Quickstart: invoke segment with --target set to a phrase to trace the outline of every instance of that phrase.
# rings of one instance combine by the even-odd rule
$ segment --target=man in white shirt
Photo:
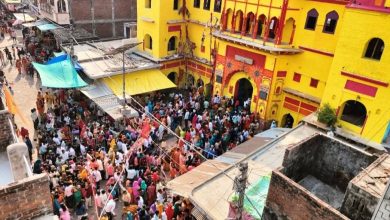
[[[53,137],[53,141],[58,147],[61,143],[61,137],[60,139],[56,133],[55,136]]]
[[[64,123],[65,121],[66,125],[70,125],[70,117],[66,114],[64,118]]]
[[[115,210],[116,204],[112,197],[111,197],[105,207],[105,209],[104,209],[107,214],[109,218],[109,219],[113,219],[113,218],[115,215]]]
[[[86,153],[86,147],[82,144],[80,142],[80,153],[83,155],[87,154]]]
[[[144,200],[143,200],[142,196],[138,196],[140,197],[137,197],[137,202],[138,200],[137,205],[138,203],[138,208],[141,208],[142,209],[144,204]]]
[[[102,179],[102,177],[100,171],[99,172],[96,168],[92,173],[93,176],[95,180],[97,188],[100,188],[100,182]]]
[[[134,167],[131,166],[131,168],[130,166],[127,170],[127,179],[132,181],[137,176],[137,172],[134,168]]]
[[[70,147],[69,150],[69,156],[73,158],[76,156],[76,153],[74,149],[72,148],[74,147]]]

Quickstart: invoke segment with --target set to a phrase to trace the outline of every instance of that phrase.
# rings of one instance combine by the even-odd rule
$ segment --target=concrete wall
[[[377,157],[360,151],[356,149],[343,144],[343,143],[323,135],[315,135],[315,136],[296,145],[287,149],[285,153],[283,164],[284,169],[283,173],[287,176],[295,181],[297,181],[309,174],[330,185],[337,185],[342,191],[346,190],[349,181],[353,179],[364,168],[366,168],[377,159]]]
[[[11,184],[6,187],[0,189],[0,219],[4,220],[19,219],[32,219],[32,218],[52,213],[52,204],[50,195],[49,182],[49,177],[45,174],[39,174],[22,180],[14,184]]]
[[[281,219],[298,220],[314,220],[318,219],[325,220],[333,220],[348,219],[347,217],[326,203],[316,197],[307,190],[295,182],[284,175],[279,171],[273,171],[269,191],[267,197],[266,206],[263,212],[263,220],[277,220]]]
[[[9,121],[9,118],[12,117],[8,110],[1,110],[0,113],[0,152],[5,151],[8,145],[11,144],[12,140],[13,139]]]
[[[135,21],[137,17],[136,8],[136,0],[77,0],[73,0],[71,5],[72,9],[72,13],[73,19],[76,25],[82,27],[101,38],[122,37],[123,35],[123,22]],[[95,29],[93,24],[93,23],[95,23]]]
[[[14,181],[18,181],[28,177],[30,171],[27,169],[31,169],[30,168],[26,163],[24,158],[26,158],[27,164],[30,164],[29,156],[28,152],[28,148],[26,144],[22,142],[23,143],[18,143],[12,144],[7,147],[7,151],[8,157],[10,163]]]

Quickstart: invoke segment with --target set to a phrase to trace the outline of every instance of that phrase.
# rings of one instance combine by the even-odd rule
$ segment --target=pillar
[[[235,32],[236,20],[236,16],[238,15],[235,15],[235,12],[233,12],[232,23],[231,33],[234,33]]]
[[[256,39],[258,28],[259,19],[258,18],[256,14],[255,21],[253,22],[255,26],[254,25],[252,36],[253,39]]]
[[[247,26],[247,21],[248,17],[246,15],[243,19],[243,22],[241,30],[241,35],[245,35]]]
[[[288,0],[284,0],[283,2],[281,14],[279,20],[279,25],[276,27],[278,28],[276,33],[275,40],[275,44],[278,45],[281,43],[283,33],[284,25],[286,17],[286,15],[288,4]]]
[[[29,172],[31,172],[29,157],[27,145],[24,143],[14,143],[16,144],[12,144],[7,147],[7,152],[12,172],[14,179],[14,181],[18,181],[28,177],[29,176]],[[25,157],[26,159],[23,158]]]

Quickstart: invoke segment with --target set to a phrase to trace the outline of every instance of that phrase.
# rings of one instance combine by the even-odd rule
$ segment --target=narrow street
[[[19,128],[24,127],[29,130],[31,137],[33,134],[33,124],[31,120],[30,114],[30,110],[35,107],[35,103],[37,92],[40,87],[40,81],[36,76],[32,78],[24,73],[19,75],[15,66],[15,59],[11,66],[8,62],[6,66],[1,67],[5,74],[6,78],[10,85],[14,94],[13,96],[15,105],[17,106],[17,112],[15,115],[15,122]],[[2,50],[6,47],[11,48],[13,44],[12,40],[10,39],[9,35],[6,35],[5,39],[1,41],[0,46]],[[17,30],[18,36],[18,44],[20,48],[22,40],[21,32]]]

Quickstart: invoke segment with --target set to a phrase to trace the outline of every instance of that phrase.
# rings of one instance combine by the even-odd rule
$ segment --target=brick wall
[[[72,12],[72,16],[74,21],[85,20],[90,20],[91,18],[91,1],[89,0],[79,0],[75,1],[73,0],[71,3]]]
[[[114,7],[115,19],[136,20],[136,0],[114,0],[112,5],[112,0],[93,0],[94,19],[99,21],[95,21],[96,27],[96,36],[103,38],[110,38],[114,36],[112,26],[113,22],[112,17],[112,7]],[[85,26],[89,26],[86,29],[92,32],[92,19],[91,4],[91,0],[79,0],[75,1],[72,1],[72,14],[74,21],[76,25]],[[115,27],[116,36],[119,37],[123,36],[123,21],[116,21],[116,29]]]
[[[35,175],[31,177],[23,179],[15,184],[11,184],[6,187],[0,188],[0,219],[4,220],[19,219],[31,219],[40,216],[50,214],[52,213],[52,203],[50,195],[49,182],[49,177],[45,174],[41,174],[39,175]]]
[[[12,136],[12,134],[9,122],[9,117],[11,117],[11,114],[7,111],[9,110],[1,110],[0,113],[0,152],[1,152],[5,151],[8,145],[11,144]]]
[[[350,218],[354,220],[360,220],[371,219],[380,199],[374,196],[357,186],[350,182],[347,189],[346,193],[344,197],[343,203],[340,211]]]
[[[335,185],[343,191],[348,187],[348,182],[360,173],[362,168],[366,168],[377,159],[377,157],[360,151],[348,146],[341,142],[327,137],[326,136],[317,134],[293,146],[286,149],[283,162],[284,174],[295,181],[299,181],[308,174],[312,175],[324,182],[330,185]]]
[[[269,191],[267,197],[266,206],[263,212],[263,220],[284,219],[298,220],[309,219],[334,220],[344,219],[342,220],[347,220],[348,218],[334,208],[317,198],[307,190],[278,171],[273,171]]]

